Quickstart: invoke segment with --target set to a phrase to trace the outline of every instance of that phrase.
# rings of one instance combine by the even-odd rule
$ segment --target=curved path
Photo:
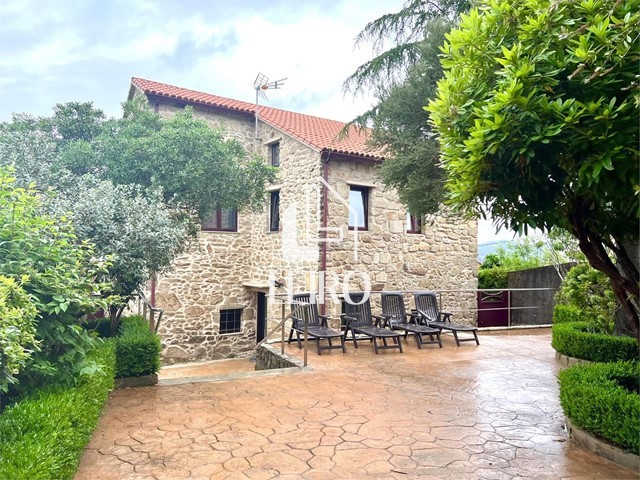
[[[82,459],[76,480],[103,479],[346,479],[351,478],[552,479],[638,479],[637,473],[623,469],[569,442],[564,427],[564,419],[559,403],[556,376],[559,366],[555,361],[548,330],[529,331],[481,334],[481,345],[466,343],[459,347],[447,335],[442,349],[431,346],[418,350],[410,338],[403,354],[389,350],[373,356],[371,347],[363,341],[357,351],[349,344],[346,355],[334,350],[319,357],[310,349],[310,370],[295,374],[113,391],[98,428]],[[286,350],[295,355],[301,354],[293,345]]]

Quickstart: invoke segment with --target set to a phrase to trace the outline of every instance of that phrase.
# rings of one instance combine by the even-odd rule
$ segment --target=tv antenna
[[[259,114],[259,98],[263,98],[266,102],[268,99],[265,90],[278,89],[285,84],[283,83],[288,79],[285,78],[269,82],[268,76],[258,72],[253,85],[256,92],[255,103],[255,117],[254,140],[254,153],[257,152],[258,128]]]

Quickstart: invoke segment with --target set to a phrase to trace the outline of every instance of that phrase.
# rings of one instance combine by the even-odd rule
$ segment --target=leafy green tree
[[[505,227],[522,233],[534,227],[546,231],[555,226],[570,231],[578,240],[580,248],[592,266],[601,271],[611,280],[613,290],[638,337],[638,269],[627,250],[628,242],[638,242],[639,190],[638,186],[640,99],[638,79],[638,60],[640,56],[640,6],[638,0],[581,0],[574,2],[553,2],[549,0],[484,0],[468,14],[461,17],[460,26],[448,34],[442,61],[446,73],[438,88],[438,97],[430,105],[431,119],[439,135],[443,165],[446,171],[449,202],[459,211],[484,216],[490,211],[499,217]]]
[[[373,146],[385,149],[385,160],[380,169],[380,175],[387,186],[396,189],[401,200],[414,215],[432,214],[439,211],[444,197],[444,173],[439,164],[439,150],[437,141],[428,124],[428,113],[422,107],[427,101],[435,96],[438,81],[443,74],[438,56],[440,46],[458,14],[468,8],[468,1],[448,0],[437,2],[418,0],[408,0],[399,12],[385,15],[369,23],[357,37],[356,43],[373,42],[373,48],[376,55],[372,60],[359,67],[345,82],[344,89],[356,93],[370,88],[379,102],[369,111],[364,113],[352,122],[360,126],[370,125],[372,129],[371,142]],[[394,45],[385,51],[385,45],[390,42]]]
[[[62,213],[70,211],[78,238],[92,241],[96,256],[110,260],[101,279],[110,286],[102,291],[111,295],[109,310],[112,332],[116,332],[120,317],[128,302],[139,288],[147,283],[153,274],[161,273],[169,268],[174,258],[182,252],[188,244],[187,225],[173,217],[171,209],[164,203],[160,192],[144,191],[142,187],[135,185],[115,185],[107,180],[101,180],[90,175],[85,175],[78,178],[73,189],[52,199],[49,208]]]
[[[92,367],[85,362],[85,354],[93,345],[92,340],[78,324],[78,319],[87,312],[93,312],[106,305],[100,298],[100,289],[102,285],[95,280],[103,271],[103,265],[95,261],[93,247],[88,243],[78,241],[70,221],[63,217],[54,217],[42,213],[40,202],[34,187],[26,189],[17,187],[9,170],[0,168],[0,276],[12,279],[25,291],[38,315],[35,327],[35,339],[39,346],[26,361],[27,368],[18,376],[21,389],[26,389],[54,377],[61,382],[70,382]],[[19,329],[30,328],[28,317],[31,313],[27,310],[23,326],[15,324]],[[28,331],[24,338],[30,340]]]
[[[99,257],[111,259],[106,278],[111,282],[109,311],[114,331],[123,307],[134,292],[154,274],[162,272],[198,232],[200,221],[217,207],[259,208],[266,197],[265,184],[274,178],[274,170],[259,158],[250,157],[237,141],[225,139],[223,131],[213,129],[205,122],[194,117],[190,108],[166,120],[149,109],[143,98],[125,104],[123,119],[107,119],[89,103],[56,104],[53,117],[35,118],[25,115],[14,115],[12,122],[0,124],[0,165],[13,165],[21,185],[26,187],[34,180],[42,191],[49,189],[55,192],[54,197],[47,197],[44,208],[59,215],[66,214],[73,221],[78,237],[95,243]]]
[[[33,351],[38,349],[38,342],[35,337],[36,330],[35,323],[37,311],[29,296],[15,279],[6,277],[0,275],[0,411],[2,411],[2,394],[7,392],[10,384],[17,382],[15,376],[24,368]]]

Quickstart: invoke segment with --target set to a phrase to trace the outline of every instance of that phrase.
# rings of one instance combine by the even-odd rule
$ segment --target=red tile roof
[[[370,132],[367,128],[363,131],[351,126],[348,135],[343,138],[338,137],[346,123],[260,105],[259,110],[259,116],[260,120],[314,148],[320,151],[324,150],[339,154],[376,159],[383,159],[381,150],[372,148],[366,145]],[[255,104],[236,100],[134,77],[131,84],[145,94],[169,98],[188,103],[236,111],[255,115]]]

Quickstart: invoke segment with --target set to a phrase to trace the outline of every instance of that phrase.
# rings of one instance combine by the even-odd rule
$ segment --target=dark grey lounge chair
[[[321,355],[321,351],[340,348],[345,354],[345,339],[343,333],[328,327],[328,317],[319,315],[315,297],[308,293],[293,295],[292,312],[292,325],[289,336],[288,343],[290,344],[292,340],[294,332],[297,338],[298,348],[302,348],[301,338],[304,338],[305,318],[307,321],[307,332],[308,338],[316,340],[317,355]],[[328,346],[320,345],[323,339],[328,340]],[[339,339],[341,344],[334,345],[332,340]]]
[[[451,331],[453,333],[457,346],[460,346],[460,342],[467,341],[475,341],[479,346],[479,340],[477,334],[477,327],[473,326],[452,323],[451,320],[452,313],[439,310],[437,299],[434,292],[423,292],[414,294],[416,310],[421,315],[424,322],[429,326]],[[458,332],[464,332],[473,334],[472,338],[458,338]]]
[[[391,349],[398,348],[402,354],[401,334],[383,326],[384,317],[373,315],[372,313],[369,299],[363,302],[364,294],[360,293],[350,293],[349,295],[353,303],[345,302],[345,313],[342,317],[342,321],[346,323],[345,336],[345,340],[348,332],[351,331],[351,338],[354,344],[355,348],[358,348],[356,335],[363,335],[373,343],[374,351],[377,355],[379,349]],[[377,339],[382,339],[383,345],[378,345]],[[392,340],[392,344],[386,343],[390,339]]]
[[[383,292],[381,297],[382,305],[382,315],[393,330],[397,330],[404,331],[406,339],[409,332],[413,333],[419,349],[425,344],[438,344],[441,349],[442,345],[440,335],[442,330],[432,327],[420,323],[421,317],[420,313],[406,313],[405,304],[402,294],[398,293]],[[428,335],[430,340],[424,340],[423,335]]]

